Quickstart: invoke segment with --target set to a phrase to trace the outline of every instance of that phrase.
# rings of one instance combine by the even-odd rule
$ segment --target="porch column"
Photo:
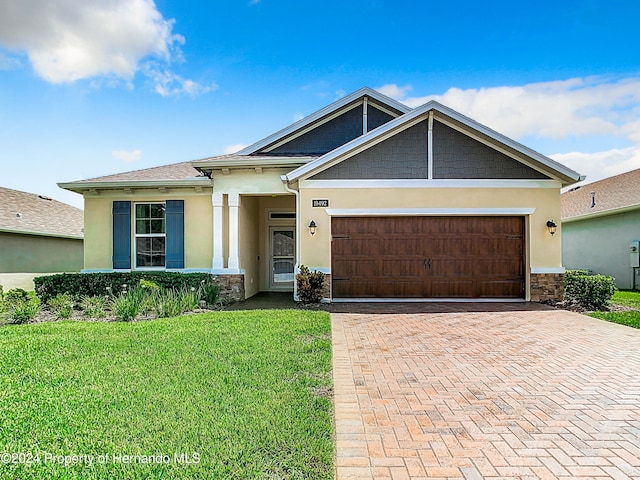
[[[212,196],[213,212],[213,259],[212,268],[215,270],[224,269],[223,244],[223,194],[219,192],[214,192]]]
[[[229,249],[228,268],[230,269],[239,270],[239,204],[240,202],[238,193],[229,193],[228,196],[229,220]]]

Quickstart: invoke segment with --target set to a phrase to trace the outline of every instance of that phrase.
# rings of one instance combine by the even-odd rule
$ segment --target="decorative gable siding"
[[[367,108],[367,131],[370,131],[394,119],[395,117],[374,107],[373,105],[369,104]]]
[[[428,178],[428,122],[423,121],[364,151],[351,157],[336,165],[315,175],[313,179],[323,180],[338,179],[424,179]]]
[[[433,179],[549,179],[545,175],[494,149],[436,120],[433,127]]]
[[[363,125],[362,106],[360,105],[298,137],[268,152],[262,151],[264,153],[279,155],[322,155],[362,135]]]

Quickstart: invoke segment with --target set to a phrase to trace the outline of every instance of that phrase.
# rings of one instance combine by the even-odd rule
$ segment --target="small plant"
[[[53,298],[49,300],[48,304],[50,309],[55,315],[57,319],[67,319],[71,317],[75,304],[73,297],[68,293],[58,294]]]
[[[180,315],[183,311],[182,299],[181,294],[172,289],[167,289],[158,293],[155,298],[154,309],[159,318],[165,318],[174,317]]]
[[[203,280],[199,289],[201,301],[203,301],[205,306],[209,306],[210,307],[215,306],[218,302],[220,294],[220,285],[212,280]]]
[[[152,281],[144,279],[140,279],[139,286],[144,289],[146,289],[150,291],[159,291],[161,287],[156,283]]]
[[[311,272],[308,267],[302,265],[296,275],[297,291],[299,301],[303,304],[315,304],[320,302],[323,297],[323,289],[325,277],[324,273],[320,272],[316,270]]]
[[[565,273],[564,286],[564,297],[566,301],[573,302],[588,310],[599,310],[606,309],[616,290],[614,277],[602,275],[589,275],[587,271],[581,270],[570,270]]]
[[[200,292],[194,286],[189,289],[183,289],[180,293],[182,309],[182,312],[187,312],[192,311],[198,308],[200,304]]]
[[[113,298],[111,302],[111,309],[117,321],[123,321],[127,322],[136,320],[139,315],[147,311],[148,300],[149,296],[143,288],[136,287],[129,290],[123,289],[123,292],[118,296]]]
[[[83,314],[85,317],[98,319],[106,317],[107,298],[98,296],[83,296],[80,302],[80,306],[83,311]]]
[[[27,292],[22,289],[11,289],[4,296],[4,308],[6,309],[7,323],[20,324],[25,323],[37,316],[40,311],[41,307],[40,301],[34,292]]]

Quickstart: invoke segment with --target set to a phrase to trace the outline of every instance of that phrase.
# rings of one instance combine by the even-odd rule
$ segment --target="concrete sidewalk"
[[[576,314],[533,304],[501,304],[420,305],[342,308],[342,313],[332,313],[337,449],[337,478],[422,479],[463,479],[640,478],[640,331]]]

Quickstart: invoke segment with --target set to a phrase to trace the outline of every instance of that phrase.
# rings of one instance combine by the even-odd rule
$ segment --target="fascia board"
[[[58,238],[72,239],[77,240],[83,240],[83,235],[71,235],[52,233],[22,230],[12,229],[0,228],[0,233],[20,234],[24,235],[35,236]]]
[[[631,206],[621,207],[597,212],[580,215],[561,219],[561,223],[570,223],[584,220],[588,220],[607,216],[625,213],[640,210],[640,205],[633,205]]]
[[[80,192],[95,189],[107,189],[136,188],[177,187],[208,186],[213,186],[212,182],[208,177],[203,179],[181,180],[150,180],[128,181],[87,182],[79,182],[57,183],[58,187],[75,192]]]
[[[365,95],[371,97],[384,104],[387,104],[403,113],[410,111],[409,107],[378,92],[367,87],[363,87],[327,106],[263,139],[237,152],[238,155],[249,155],[286,136],[330,114],[334,111],[343,107]]]
[[[274,157],[266,161],[252,161],[252,157],[239,160],[222,160],[200,161],[192,163],[193,167],[199,170],[204,169],[235,168],[254,168],[258,167],[265,168],[275,168],[294,165],[297,166],[304,164],[318,157],[312,156],[314,157]]]

